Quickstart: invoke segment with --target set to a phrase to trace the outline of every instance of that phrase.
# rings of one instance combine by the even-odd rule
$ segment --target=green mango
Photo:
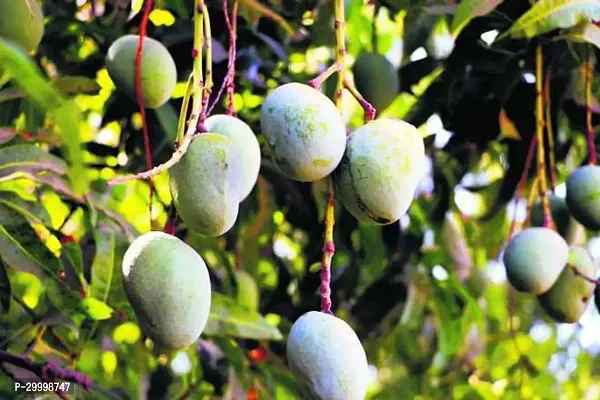
[[[256,184],[259,173],[261,161],[261,155],[260,146],[255,135],[249,126],[244,122],[238,118],[228,115],[219,114],[211,116],[205,120],[204,124],[207,131],[221,134],[231,139],[238,153],[242,168],[242,177],[240,182],[241,188],[241,197],[240,202],[244,200],[251,192]]]
[[[287,360],[300,388],[308,400],[364,400],[369,384],[369,369],[365,352],[359,339],[351,327],[343,320],[332,315],[315,311],[311,311],[300,317],[292,326],[286,345]]]
[[[208,270],[203,259],[195,250],[177,237],[158,231],[151,231],[140,236],[131,243],[123,258],[122,265],[123,287],[142,331],[160,347],[168,349],[176,349],[188,346],[197,340],[207,324],[211,303],[211,284]]]
[[[307,182],[314,182],[327,176],[337,167],[344,153],[346,142],[346,133],[344,120],[333,102],[318,90],[306,85],[298,83],[288,83],[277,88],[269,94],[262,105],[261,116],[261,129],[270,151],[273,162],[285,176],[296,181]]]
[[[600,230],[600,167],[593,165],[588,165],[579,168],[570,174],[566,183],[566,202],[570,213],[577,221],[587,228],[595,231]]]
[[[518,291],[539,295],[549,290],[558,278],[567,262],[569,255],[569,246],[557,232],[547,228],[533,227],[524,230],[516,234],[510,241],[504,253],[503,258],[509,283]]]
[[[549,290],[538,297],[541,306],[550,317],[557,322],[562,323],[572,323],[577,322],[588,306],[596,285],[586,280],[575,273],[574,266],[583,274],[591,278],[596,278],[597,268],[592,258],[585,248],[572,246],[569,251],[569,256],[568,263],[553,286]]]
[[[252,276],[247,272],[243,270],[239,270],[236,272],[237,290],[237,302],[252,311],[258,311],[260,299],[260,291],[256,282]]]
[[[155,39],[144,36],[141,63],[142,98],[146,108],[154,109],[163,105],[170,99],[177,82],[177,71],[175,61],[165,46]],[[122,91],[135,101],[137,101],[135,79],[135,61],[139,39],[139,35],[125,35],[113,42],[108,50],[105,61],[108,73],[118,89]]]
[[[0,36],[16,44],[28,53],[35,51],[39,46],[44,34],[44,18],[43,11],[38,0],[0,0]]]
[[[418,182],[424,167],[425,156],[423,140],[418,130],[413,125],[398,119],[384,118],[369,122],[349,135],[345,154],[340,164],[333,174],[333,181],[339,198],[346,209],[357,219],[370,224],[385,225],[393,223],[403,216],[411,205]]]
[[[564,237],[567,235],[571,217],[565,199],[554,195],[549,196],[549,201],[551,210],[551,214],[559,234]],[[542,227],[544,222],[544,214],[542,201],[538,200],[531,208],[530,221],[531,226]]]
[[[224,135],[213,133],[205,133],[193,139],[186,153],[179,162],[170,169],[170,188],[174,204],[181,218],[188,228],[202,235],[210,237],[219,236],[230,230],[235,223],[238,217],[242,175],[238,155],[232,141]]]
[[[375,107],[378,112],[384,111],[394,100],[398,96],[400,89],[398,74],[394,67],[383,55],[369,52],[361,52],[357,58],[352,68],[354,79],[355,87],[368,102]]]

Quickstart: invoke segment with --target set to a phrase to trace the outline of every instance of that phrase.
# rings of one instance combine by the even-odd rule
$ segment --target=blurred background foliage
[[[46,33],[37,52],[29,57],[0,42],[0,58],[0,176],[0,348],[77,369],[95,380],[92,392],[78,391],[74,398],[149,398],[298,399],[300,393],[285,364],[285,338],[292,322],[303,313],[317,308],[325,183],[304,184],[282,178],[270,162],[259,127],[260,107],[268,90],[288,81],[306,82],[332,63],[334,41],[332,0],[278,1],[240,0],[235,112],[254,129],[264,147],[260,180],[241,208],[237,226],[218,240],[202,238],[179,224],[175,232],[202,255],[210,269],[214,295],[209,324],[198,345],[168,357],[149,348],[124,297],[120,279],[121,258],[129,242],[140,233],[164,227],[172,210],[167,172],[156,177],[151,215],[147,182],[135,181],[108,188],[107,181],[120,174],[143,171],[145,163],[138,106],[114,88],[103,63],[108,46],[121,35],[138,32],[142,0],[43,0]],[[533,299],[509,289],[500,259],[514,216],[518,224],[525,220],[524,201],[514,196],[535,127],[535,47],[544,43],[544,60],[551,77],[549,113],[554,135],[558,178],[555,193],[562,197],[567,174],[588,159],[585,138],[584,65],[590,56],[594,61],[593,124],[600,127],[598,64],[600,6],[597,1],[461,0],[381,0],[375,6],[360,0],[345,0],[349,64],[363,51],[376,47],[397,69],[401,87],[395,101],[379,115],[403,118],[419,127],[425,138],[429,162],[410,212],[398,223],[383,227],[360,224],[337,204],[332,286],[334,312],[352,325],[364,344],[373,373],[370,399],[597,399],[600,395],[600,372],[598,364],[600,317],[592,304],[578,324],[553,324]],[[165,44],[177,62],[179,82],[170,102],[147,114],[154,165],[167,160],[173,151],[178,112],[192,65],[191,0],[156,0],[148,34]],[[221,2],[208,2],[212,25],[215,81],[219,86],[226,72],[228,39]],[[363,124],[363,111],[350,95],[344,96],[344,112],[351,130]],[[600,243],[593,232],[581,232],[573,241],[586,244],[594,256],[600,256]],[[251,301],[239,294],[248,277],[259,287],[259,297]],[[9,377],[0,375],[1,397],[11,398]],[[278,13],[287,23],[269,17],[264,7]],[[225,111],[221,101],[213,113]],[[242,282],[238,266],[248,274]]]

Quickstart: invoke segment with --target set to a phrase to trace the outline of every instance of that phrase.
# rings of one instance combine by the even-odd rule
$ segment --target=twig
[[[543,82],[544,77],[543,72],[543,60],[542,45],[538,44],[536,51],[536,135],[538,143],[537,152],[537,172],[539,179],[543,207],[544,221],[543,226],[549,228],[554,226],[549,203],[548,186],[546,177],[545,158],[544,133],[545,124],[544,119],[544,105]]]
[[[316,89],[320,88],[322,85],[332,74],[340,71],[340,65],[336,62],[335,62],[319,75],[308,82],[308,85]]]
[[[376,115],[376,111],[375,107],[368,102],[359,92],[354,85],[347,77],[344,81],[344,86],[352,95],[359,103],[363,109],[365,113],[365,119],[367,122],[374,119]]]
[[[548,68],[546,75],[544,89],[545,112],[548,144],[550,176],[551,180],[551,191],[555,189],[557,182],[556,170],[555,151],[554,137],[552,124],[551,105],[551,92],[550,88],[551,74],[551,68]]]
[[[592,114],[591,110],[592,94],[593,68],[593,57],[591,56],[590,45],[587,45],[587,59],[585,71],[585,92],[586,114],[586,124],[587,138],[589,150],[589,161],[590,165],[596,165],[596,153],[594,141],[594,133],[592,123]]]
[[[62,368],[53,362],[36,362],[27,357],[12,354],[3,350],[0,350],[0,364],[5,363],[27,370],[31,372],[46,382],[51,382],[57,379],[78,384],[86,390],[89,391],[92,387],[92,380],[87,376],[77,371]],[[64,393],[57,391],[58,395],[64,398]],[[10,378],[15,379],[14,374]]]
[[[141,76],[142,56],[144,38],[146,35],[150,13],[153,7],[153,0],[146,0],[145,8],[141,22],[140,27],[139,37],[135,60],[135,77],[136,95],[142,120],[142,128],[146,159],[146,165],[147,169],[152,169],[152,157],[145,108],[143,98],[143,93]],[[152,223],[152,204],[154,188],[151,177],[148,177],[149,189],[149,210],[150,226]]]
[[[240,0],[255,11],[272,20],[279,26],[294,40],[298,40],[305,35],[299,30],[297,32],[283,17],[271,9],[255,0]]]
[[[206,44],[206,52],[205,57],[206,65],[206,69],[204,77],[203,93],[202,98],[202,108],[198,122],[198,132],[205,132],[204,123],[207,115],[208,105],[213,86],[212,69],[212,39],[210,19],[208,10],[204,2],[201,2],[202,12],[204,20],[204,40]]]

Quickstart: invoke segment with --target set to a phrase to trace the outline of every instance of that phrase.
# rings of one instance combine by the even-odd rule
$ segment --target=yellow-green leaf
[[[600,49],[600,26],[598,26],[593,23],[588,22],[588,23],[581,24],[573,28],[563,35],[558,38],[562,39],[566,39],[575,42],[586,42],[591,44],[595,46]]]
[[[569,28],[584,22],[600,19],[600,2],[597,0],[541,0],[536,3],[511,26],[510,29],[498,37],[498,40],[508,36],[516,38],[531,38],[560,28],[564,29]]]
[[[81,301],[80,306],[85,315],[94,320],[104,320],[110,318],[113,312],[113,309],[101,300],[91,297],[87,297]]]
[[[496,8],[504,0],[462,0],[457,7],[452,23],[452,27],[451,29],[453,37],[456,38],[459,34],[468,24],[474,18],[488,14]]]

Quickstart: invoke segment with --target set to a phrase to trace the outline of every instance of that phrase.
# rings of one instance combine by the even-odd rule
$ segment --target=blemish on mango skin
[[[319,167],[327,167],[331,165],[332,164],[332,160],[330,159],[314,159],[312,162],[313,165]]]

